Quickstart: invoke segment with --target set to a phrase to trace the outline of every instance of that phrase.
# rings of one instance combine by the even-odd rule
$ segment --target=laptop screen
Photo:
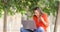
[[[36,26],[34,21],[32,20],[24,20],[23,19],[22,24],[25,29],[36,29]]]

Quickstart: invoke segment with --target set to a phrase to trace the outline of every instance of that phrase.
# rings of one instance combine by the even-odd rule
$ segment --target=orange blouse
[[[45,24],[41,21],[42,20],[38,21],[38,17],[35,15],[34,14],[33,18],[36,24],[36,27],[39,28],[40,26],[44,28],[45,32],[46,32],[46,28],[48,27],[48,24],[44,25]],[[47,24],[48,22],[47,14],[45,12],[42,16],[42,17]]]

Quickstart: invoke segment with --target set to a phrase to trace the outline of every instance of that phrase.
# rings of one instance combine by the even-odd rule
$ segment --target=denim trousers
[[[23,32],[44,32],[44,29],[41,27],[40,27],[36,29],[32,31],[33,30],[21,28],[20,31]]]

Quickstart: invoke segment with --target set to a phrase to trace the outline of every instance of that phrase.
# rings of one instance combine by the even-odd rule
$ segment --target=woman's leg
[[[30,30],[22,28],[19,30],[22,32],[30,32]]]
[[[33,32],[44,32],[44,29],[41,27],[40,27]]]

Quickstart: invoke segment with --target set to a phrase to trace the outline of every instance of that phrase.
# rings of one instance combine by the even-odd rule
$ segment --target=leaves
[[[23,13],[21,12],[22,10],[26,12],[27,7],[28,5],[28,12],[29,10],[32,14],[33,12],[33,8],[37,6],[41,8],[42,8],[43,11],[49,14],[47,15],[49,15],[51,11],[53,14],[54,16],[56,11],[57,11],[58,7],[57,8],[58,4],[58,1],[56,0],[0,0],[0,9],[5,10],[3,9],[8,9],[8,14],[12,14],[11,15],[15,13],[14,11],[10,10],[10,7],[16,7],[16,12],[18,13],[19,12]],[[2,13],[1,10],[0,12]]]

